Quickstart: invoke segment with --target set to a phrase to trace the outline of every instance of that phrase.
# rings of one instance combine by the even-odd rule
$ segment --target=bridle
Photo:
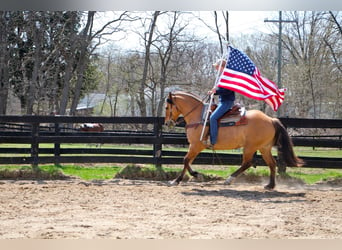
[[[185,114],[183,114],[183,116],[181,120],[177,121],[173,120],[172,115],[172,105],[174,105],[178,112],[179,110],[175,103],[174,99],[176,99],[176,96],[172,96],[174,95],[170,92],[168,97],[166,101],[170,104],[170,111],[169,120],[172,124],[169,125],[171,126],[175,126],[183,122],[185,117],[187,116],[194,111],[197,107],[203,103],[203,101],[206,97],[200,102],[196,105],[189,111]]]
[[[174,116],[172,115],[173,105],[172,107],[173,104],[178,111],[178,107],[175,104],[173,100],[173,97],[171,92],[170,91],[168,98],[166,100],[168,104],[169,102],[170,106],[169,121],[172,123],[168,125],[171,126],[175,126],[179,124],[181,122],[178,122],[174,120],[173,119],[172,117]],[[177,98],[175,97],[174,97],[175,99]]]

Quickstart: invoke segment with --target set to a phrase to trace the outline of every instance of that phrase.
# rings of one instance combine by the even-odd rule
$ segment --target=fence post
[[[39,153],[39,123],[32,123],[32,129],[31,134],[32,132],[31,150],[31,156],[32,160],[31,164],[32,168],[34,171],[38,171]]]
[[[154,135],[156,139],[156,140],[153,145],[153,154],[155,166],[157,168],[161,168],[162,152],[162,145],[161,141],[162,131],[162,120],[160,117],[156,117],[155,119],[154,126]]]
[[[60,143],[55,143],[54,146],[54,164],[56,165],[60,165]],[[57,138],[60,134],[60,128],[59,123],[55,123],[55,135]]]

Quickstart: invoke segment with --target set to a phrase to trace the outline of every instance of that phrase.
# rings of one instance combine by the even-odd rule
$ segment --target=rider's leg
[[[229,102],[220,102],[217,107],[211,115],[210,118],[210,141],[212,145],[216,144],[217,140],[218,128],[218,119],[222,117],[232,106],[233,102],[227,101]]]

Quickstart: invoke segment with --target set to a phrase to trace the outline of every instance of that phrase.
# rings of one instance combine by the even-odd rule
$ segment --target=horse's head
[[[165,125],[172,127],[176,125],[176,121],[179,116],[181,113],[177,107],[176,104],[175,96],[170,92],[167,99],[166,98],[165,116]]]

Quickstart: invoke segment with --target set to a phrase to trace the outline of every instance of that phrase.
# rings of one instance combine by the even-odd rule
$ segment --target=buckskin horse
[[[269,182],[264,189],[273,189],[275,186],[276,162],[271,153],[272,146],[277,146],[278,152],[282,153],[283,159],[287,166],[301,166],[305,163],[295,155],[291,139],[286,129],[282,124],[279,119],[270,117],[258,110],[248,110],[245,115],[245,125],[220,127],[218,133],[218,138],[217,142],[214,146],[213,150],[231,149],[243,148],[242,164],[232,175],[225,180],[224,184],[228,185],[243,172],[251,166],[254,153],[259,150],[265,162],[269,167],[270,171],[270,178]],[[184,166],[182,171],[178,177],[169,183],[172,185],[177,185],[181,182],[186,171],[196,178],[200,174],[191,169],[190,165],[199,153],[207,147],[200,139],[203,126],[201,119],[203,111],[204,103],[196,96],[186,92],[179,91],[170,93],[166,101],[165,121],[165,125],[171,126],[176,124],[177,118],[182,114],[186,125],[186,133],[189,144],[189,148],[187,153],[184,158]],[[208,135],[208,127],[205,127],[205,134]]]

